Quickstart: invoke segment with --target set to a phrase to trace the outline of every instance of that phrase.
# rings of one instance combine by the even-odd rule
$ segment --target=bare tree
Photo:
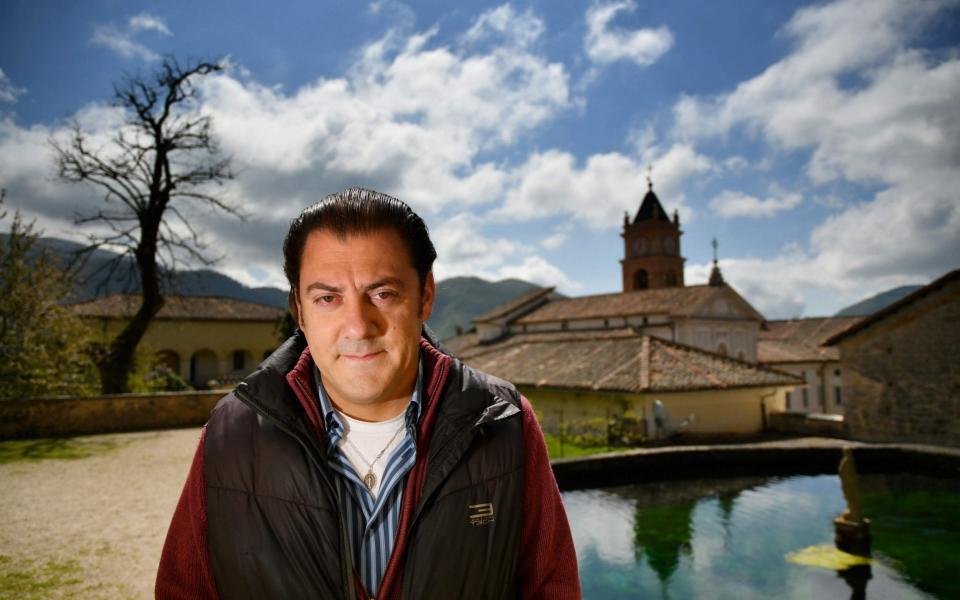
[[[91,234],[81,256],[89,257],[97,248],[105,247],[122,250],[117,259],[108,263],[108,278],[132,256],[140,282],[141,302],[138,310],[97,361],[104,393],[127,392],[135,349],[163,305],[168,279],[182,260],[192,260],[208,266],[218,259],[206,256],[203,240],[182,209],[189,202],[206,205],[244,219],[244,215],[210,189],[233,177],[229,157],[223,157],[211,130],[212,118],[197,111],[195,79],[222,70],[219,65],[201,61],[184,68],[174,58],[166,58],[156,71],[148,75],[130,76],[114,86],[113,104],[126,112],[126,122],[104,144],[92,139],[77,120],[72,122],[69,140],[51,139],[59,176],[66,181],[91,183],[104,191],[104,207],[88,214],[77,214],[75,224],[100,224],[101,233]]]

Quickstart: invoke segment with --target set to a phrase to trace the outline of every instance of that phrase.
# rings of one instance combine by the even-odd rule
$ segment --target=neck
[[[338,401],[331,397],[331,402],[337,410],[353,419],[369,422],[380,422],[389,420],[403,413],[411,400],[411,395],[370,404],[360,404]]]

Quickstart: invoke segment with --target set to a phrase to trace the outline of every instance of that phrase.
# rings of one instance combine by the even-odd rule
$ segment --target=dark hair
[[[298,292],[301,262],[307,238],[313,230],[327,230],[335,233],[341,240],[350,235],[363,234],[380,229],[394,229],[405,242],[414,267],[417,272],[422,290],[437,255],[425,223],[406,203],[385,194],[371,190],[355,187],[328,196],[306,209],[292,221],[283,244],[285,274],[291,287],[290,302],[292,311]]]

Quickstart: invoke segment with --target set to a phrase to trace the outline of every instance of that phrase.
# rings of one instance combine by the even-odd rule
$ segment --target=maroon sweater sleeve
[[[531,405],[525,397],[520,397],[524,416],[525,486],[523,505],[523,526],[518,571],[518,584],[521,598],[561,600],[581,598],[581,592],[574,544],[558,487],[551,468],[543,435]]]
[[[169,528],[160,559],[155,587],[155,598],[160,599],[188,600],[201,599],[214,600],[218,598],[216,586],[210,567],[207,543],[207,525],[205,499],[204,467],[203,463],[205,430],[204,428],[183,490]]]

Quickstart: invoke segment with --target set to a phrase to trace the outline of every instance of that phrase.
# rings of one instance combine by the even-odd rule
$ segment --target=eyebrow
[[[387,285],[391,285],[403,289],[405,286],[401,279],[394,277],[385,277],[365,286],[363,291],[368,292],[374,289]],[[315,289],[337,293],[342,293],[344,289],[342,286],[337,286],[318,281],[308,285],[305,291],[308,292]]]

